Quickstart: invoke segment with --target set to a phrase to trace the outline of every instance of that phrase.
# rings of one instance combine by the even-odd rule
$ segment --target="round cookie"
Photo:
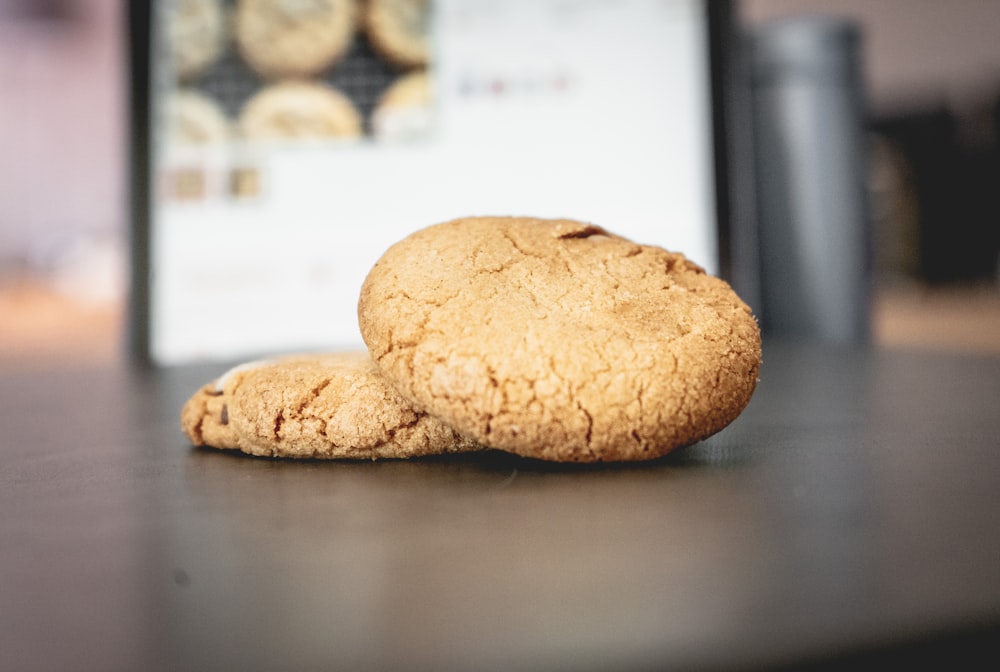
[[[755,390],[761,358],[760,332],[752,313],[727,284],[677,253],[635,243],[588,224],[569,220],[481,217],[455,220],[423,229],[391,246],[371,270],[362,287],[358,310],[361,333],[377,365],[402,396],[482,444],[529,457],[558,461],[628,461],[654,458],[718,432],[740,414]]]
[[[242,136],[247,139],[258,140],[321,138],[358,138],[362,133],[362,118],[356,107],[347,96],[331,86],[317,82],[289,81],[265,87],[247,101],[241,111],[239,125]]]
[[[182,429],[193,444],[240,451],[257,456],[330,459],[340,458],[353,459],[403,458],[476,450],[479,446],[400,398],[375,368],[367,353],[335,353],[293,356],[252,362],[235,367],[213,382],[206,384],[187,401],[181,412]]]
[[[193,90],[176,90],[167,99],[167,130],[169,142],[176,145],[201,145],[221,143],[231,139],[233,131],[232,124],[218,104],[205,95]]]
[[[428,136],[431,129],[431,92],[430,79],[426,71],[420,70],[401,76],[382,94],[372,114],[372,133],[377,140],[388,141],[405,141]]]
[[[428,0],[368,0],[365,8],[364,19],[365,30],[374,49],[384,58],[396,66],[404,69],[426,66],[429,61],[430,48],[429,41],[429,20],[430,6]]]
[[[200,74],[220,57],[223,48],[225,37],[225,19],[220,0],[173,0],[169,5],[167,20],[167,44],[177,78],[181,80],[189,80]]]
[[[243,59],[259,74],[266,79],[313,76],[331,67],[344,56],[351,44],[358,21],[357,0],[240,0],[235,11],[235,38]]]

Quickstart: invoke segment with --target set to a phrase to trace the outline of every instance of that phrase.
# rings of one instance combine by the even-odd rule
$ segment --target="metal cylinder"
[[[751,35],[755,162],[761,271],[761,320],[765,334],[792,339],[848,344],[868,343],[870,332],[870,302],[869,221],[860,30],[852,21],[827,17],[785,19],[758,27]]]

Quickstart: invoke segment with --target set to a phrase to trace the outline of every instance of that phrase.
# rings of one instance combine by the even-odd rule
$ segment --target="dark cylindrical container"
[[[867,170],[860,29],[851,21],[827,17],[806,17],[779,21],[759,27],[751,35],[755,152],[761,273],[761,318],[765,334],[794,339],[849,344],[867,343],[870,334],[869,259],[869,211],[867,205]]]

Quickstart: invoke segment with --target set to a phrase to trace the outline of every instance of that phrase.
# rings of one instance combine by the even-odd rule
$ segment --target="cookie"
[[[250,140],[261,140],[319,138],[358,138],[362,133],[362,119],[360,113],[348,97],[338,90],[326,84],[318,82],[288,81],[266,87],[257,93],[246,102],[240,114],[239,127],[243,137]]]
[[[217,103],[205,95],[193,90],[176,90],[167,99],[167,121],[166,125],[169,143],[177,145],[201,145],[221,143],[231,139],[233,132],[233,125]]]
[[[451,221],[418,231],[387,249],[363,282],[358,308],[360,331],[378,367],[403,397],[481,444],[529,457],[566,462],[629,461],[655,458],[721,430],[741,413],[756,387],[761,359],[760,330],[749,308],[724,281],[712,276],[680,254],[632,242],[588,223],[509,217],[478,217]]]
[[[431,94],[430,79],[426,71],[420,70],[401,76],[381,95],[372,114],[372,133],[375,139],[385,141],[405,141],[428,136],[431,130]]]
[[[389,387],[367,354],[354,352],[290,356],[248,363],[234,368],[196,392],[184,406],[180,416],[183,430],[193,444],[235,450],[258,456],[325,459],[365,459],[404,458],[475,450],[480,447],[439,421],[414,408]]]
[[[429,38],[430,8],[429,0],[368,0],[365,6],[364,19],[365,30],[371,44],[378,54],[397,67],[406,69],[426,66],[429,62],[430,46]]]
[[[265,79],[298,78],[316,75],[334,66],[348,51],[357,28],[358,16],[357,0],[240,0],[235,11],[235,40],[240,53],[248,65]]]
[[[166,39],[168,48],[177,79],[186,81],[195,78],[216,61],[222,53],[225,39],[225,22],[223,9],[219,0],[174,0],[168,5],[166,27],[167,32]]]

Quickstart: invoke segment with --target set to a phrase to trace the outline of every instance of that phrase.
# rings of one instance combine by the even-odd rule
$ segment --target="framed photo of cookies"
[[[710,271],[737,280],[732,198],[738,191],[732,180],[730,50],[733,45],[731,3],[705,0],[504,0],[162,0],[129,3],[133,255],[130,346],[138,359],[158,365],[230,360],[285,352],[347,348],[361,344],[357,320],[358,291],[373,263],[391,244],[426,225],[472,215],[517,215],[572,218],[607,227],[638,241],[680,251]]]

